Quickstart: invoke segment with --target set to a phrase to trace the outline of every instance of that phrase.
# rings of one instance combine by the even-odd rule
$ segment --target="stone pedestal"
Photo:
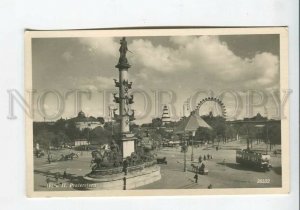
[[[137,170],[129,172],[128,172],[126,176],[124,173],[111,174],[107,175],[99,175],[89,174],[84,177],[86,187],[87,186],[91,186],[83,190],[127,190],[132,189],[152,183],[161,179],[160,168],[160,167],[156,165],[152,165],[154,166],[144,168],[141,170]]]
[[[133,136],[135,135],[133,134],[129,133],[127,134],[123,134],[121,141],[122,141],[122,150],[123,158],[130,156],[134,151],[135,153],[135,142],[137,138]]]

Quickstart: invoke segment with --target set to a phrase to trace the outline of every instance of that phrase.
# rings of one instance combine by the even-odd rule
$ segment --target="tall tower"
[[[168,108],[165,104],[163,108],[162,119],[162,125],[164,125],[170,122],[170,117]]]
[[[126,54],[128,50],[127,46],[127,42],[124,36],[120,41],[120,49],[119,47],[120,56],[118,64],[115,67],[119,69],[119,81],[115,80],[115,86],[119,88],[119,92],[118,97],[114,93],[114,101],[119,104],[119,115],[116,115],[117,120],[119,120],[120,124],[120,131],[121,135],[120,144],[122,150],[122,154],[123,158],[129,157],[133,151],[135,147],[134,143],[136,139],[130,131],[130,121],[134,120],[134,110],[131,110],[130,106],[133,102],[133,96],[128,94],[129,88],[130,90],[132,86],[132,82],[128,83],[128,69],[131,67],[126,57]]]
[[[188,117],[190,114],[190,105],[189,107],[190,102],[190,98],[188,99],[185,101],[184,100],[183,107],[183,117]]]

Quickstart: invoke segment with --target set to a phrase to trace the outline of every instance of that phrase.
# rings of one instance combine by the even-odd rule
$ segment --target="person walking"
[[[65,169],[63,175],[63,179],[66,179],[67,178],[67,174]]]
[[[49,188],[50,180],[49,176],[47,174],[46,179],[46,183],[47,183],[46,187]]]
[[[55,176],[55,181],[58,182],[59,177],[59,173],[56,173]]]
[[[199,163],[203,162],[202,161],[202,156],[200,154],[198,161],[199,159]]]
[[[48,154],[48,159],[47,157],[48,160],[49,165],[51,162],[51,158],[50,154]]]
[[[198,183],[198,174],[196,172],[194,178],[195,179],[195,183]]]

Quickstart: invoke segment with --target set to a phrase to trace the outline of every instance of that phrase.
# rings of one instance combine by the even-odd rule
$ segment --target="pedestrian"
[[[213,157],[214,156],[210,155],[210,159],[213,159]]]
[[[198,161],[199,159],[199,163],[203,162],[202,161],[202,156],[200,154]]]
[[[198,183],[198,174],[196,172],[194,178],[195,179],[195,183]]]
[[[212,189],[212,184],[209,184],[208,187],[208,189]]]
[[[206,161],[206,159],[207,159],[205,155],[204,154],[203,160]]]
[[[66,179],[67,178],[67,174],[65,169],[63,175],[63,179]]]
[[[59,173],[56,173],[55,176],[55,181],[58,182],[59,177]]]
[[[48,162],[50,165],[51,162],[51,158],[49,153],[48,155]]]
[[[48,188],[50,181],[50,179],[47,174],[46,179],[47,186]]]
[[[207,159],[209,160],[210,159],[210,155],[208,153],[207,155]]]
[[[216,151],[218,151],[218,146],[216,146]]]

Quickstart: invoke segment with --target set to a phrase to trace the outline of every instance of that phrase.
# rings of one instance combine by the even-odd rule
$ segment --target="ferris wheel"
[[[199,113],[200,117],[202,115],[206,115],[211,114],[214,116],[221,116],[225,118],[226,118],[226,109],[224,104],[220,99],[213,97],[208,97],[201,100],[196,107],[195,111]]]

